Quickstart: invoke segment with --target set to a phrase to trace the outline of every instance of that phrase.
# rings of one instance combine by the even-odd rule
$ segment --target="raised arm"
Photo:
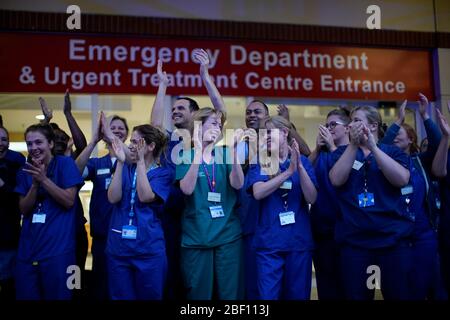
[[[244,131],[240,128],[235,135],[235,138],[233,148],[234,148],[233,157],[232,169],[229,176],[230,181],[230,185],[235,189],[237,190],[241,189],[244,183],[244,176],[243,171],[238,159],[237,145],[241,140],[244,134]]]
[[[363,128],[361,123],[355,123],[350,125],[350,142],[347,146],[344,152],[331,169],[329,173],[329,177],[331,182],[333,186],[338,187],[344,185],[347,181],[353,166],[358,150]]]
[[[261,182],[256,182],[253,186],[253,195],[256,200],[260,200],[265,198],[274,192],[289,178],[294,174],[297,169],[298,163],[298,158],[292,155],[291,158],[290,164],[287,170],[277,175],[269,180],[264,182],[260,181]]]
[[[99,116],[98,117],[98,121],[96,130],[94,130],[91,140],[84,150],[82,151],[76,159],[76,164],[79,171],[82,175],[91,154],[97,144],[102,138],[102,117],[104,117],[103,112],[100,112]]]
[[[209,74],[209,64],[210,62],[208,54],[205,50],[201,49],[197,49],[193,51],[193,56],[196,62],[200,64],[200,73],[203,83],[206,88],[211,101],[213,105],[216,110],[226,114],[226,108],[223,99],[213,81]]]
[[[445,118],[437,108],[436,110],[438,118],[438,122],[442,132],[442,137],[432,163],[432,174],[437,177],[442,178],[447,175],[448,145],[450,133],[450,127]],[[450,112],[450,102],[448,102],[448,108]]]
[[[295,126],[291,121],[292,127],[293,125],[293,130],[291,130],[291,134],[294,139],[298,144],[299,148],[299,151],[304,155],[308,157],[311,153],[311,151],[305,140],[303,139],[297,131]],[[279,115],[283,117],[290,122],[289,111],[286,105],[284,104],[279,104],[277,110]]]
[[[389,127],[384,136],[380,142],[384,144],[392,145],[400,129],[402,124],[404,123],[406,111],[405,111],[407,103],[406,99],[402,104],[399,109],[397,118],[395,122]]]
[[[110,203],[115,204],[121,200],[122,196],[122,176],[123,168],[125,160],[125,154],[123,149],[123,145],[120,140],[116,136],[112,142],[112,147],[116,155],[117,159],[117,165],[111,182],[107,193],[108,199]]]
[[[136,181],[136,191],[140,202],[144,203],[148,203],[152,202],[156,199],[156,195],[153,191],[147,177],[147,169],[144,157],[144,151],[146,147],[145,141],[142,137],[138,142],[137,149],[138,159],[136,171],[137,178]]]
[[[75,147],[75,152],[74,156],[75,158],[83,151],[87,144],[86,138],[81,130],[72,114],[71,103],[70,99],[69,90],[67,89],[65,93],[64,100],[64,114],[68,124]]]
[[[164,99],[166,94],[166,90],[169,82],[166,72],[163,72],[162,66],[162,62],[159,58],[158,62],[157,69],[158,78],[159,82],[157,94],[153,104],[150,121],[151,125],[164,129],[168,128],[163,128],[165,111],[164,106]]]
[[[53,116],[52,110],[48,107],[47,103],[44,98],[40,97],[39,96],[39,100],[42,112],[44,116],[44,119],[40,121],[40,123],[45,124],[49,124]]]
[[[378,166],[388,181],[394,186],[399,187],[403,187],[408,183],[410,178],[410,174],[409,170],[404,167],[381,150],[377,145],[373,135],[367,127],[364,127],[364,136],[367,137],[366,143],[369,149],[372,153],[376,161]]]
[[[308,173],[306,169],[303,165],[302,161],[300,157],[300,153],[298,144],[294,141],[291,151],[292,150],[294,155],[298,160],[298,168],[300,179],[300,184],[302,192],[306,202],[310,204],[316,203],[317,195],[317,190]]]
[[[20,196],[19,201],[19,206],[20,212],[26,216],[30,214],[32,211],[37,199],[37,194],[39,187],[39,183],[33,179],[33,182],[28,192],[25,196]]]

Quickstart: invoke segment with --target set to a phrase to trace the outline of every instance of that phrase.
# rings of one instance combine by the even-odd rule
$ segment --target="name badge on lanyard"
[[[287,180],[285,181],[284,181],[282,185],[281,184],[280,189],[291,190],[292,188],[292,181],[288,180]]]
[[[98,169],[97,171],[97,175],[103,175],[108,174],[110,173],[110,169],[108,168],[104,168],[102,169]]]
[[[45,223],[46,219],[46,214],[40,213],[34,213],[32,219],[32,223]]]
[[[352,168],[358,171],[359,171],[364,164],[364,163],[361,162],[357,160],[355,160],[353,165]]]
[[[33,214],[32,219],[32,223],[45,223],[46,219],[46,214],[42,212],[41,211],[42,204],[40,202],[38,205],[38,210],[37,212]]]
[[[122,238],[125,239],[135,240],[137,237],[137,227],[132,225],[124,225],[122,229]]]
[[[363,207],[361,208],[373,206],[375,205],[374,197],[374,195],[373,193],[365,192],[358,195],[358,201],[359,207]]]
[[[280,224],[283,226],[285,225],[294,224],[295,222],[295,214],[293,211],[289,211],[287,212],[283,212],[279,213]]]
[[[210,190],[208,193],[207,199],[209,202],[213,202],[217,203],[221,202],[221,193],[215,192],[216,181],[215,178],[215,163],[213,163],[212,170],[212,181],[211,179],[208,172],[206,167],[205,166],[203,162],[202,165],[205,175],[207,178],[208,186]]]
[[[134,240],[137,238],[137,227],[131,224],[134,216],[134,207],[136,192],[136,187],[137,173],[135,170],[132,183],[131,196],[130,203],[129,220],[129,224],[122,227],[122,237],[123,239]]]
[[[208,192],[208,201],[213,202],[221,202],[221,194],[216,192]]]
[[[210,212],[213,219],[223,217],[225,216],[223,209],[221,205],[217,205],[219,206],[213,206],[209,207]]]
[[[401,189],[402,196],[403,195],[408,195],[413,193],[413,186],[409,185],[406,186]]]

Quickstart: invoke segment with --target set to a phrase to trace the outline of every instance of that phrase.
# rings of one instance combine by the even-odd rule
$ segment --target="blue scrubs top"
[[[382,248],[396,245],[400,240],[405,239],[411,235],[414,225],[411,213],[407,208],[406,196],[402,195],[401,189],[390,184],[379,168],[372,153],[365,160],[363,151],[359,149],[356,156],[356,160],[365,164],[358,170],[352,169],[345,184],[335,188],[343,218],[337,220],[335,234],[336,240],[340,243],[368,249]],[[397,147],[383,144],[377,146],[385,153],[404,167],[410,169],[409,157]],[[374,205],[365,208],[359,207],[358,195],[364,192],[364,176],[366,172],[368,192],[374,194]],[[334,164],[344,152],[333,152]]]
[[[42,186],[38,191],[38,198],[31,213],[23,217],[22,229],[19,242],[18,259],[25,261],[37,261],[67,253],[75,249],[76,204],[69,209],[66,209],[56,202]],[[65,189],[76,186],[80,188],[83,184],[83,180],[75,163],[71,157],[59,156],[54,156],[49,165],[47,171],[47,177],[53,181],[59,187]],[[20,195],[25,197],[32,185],[32,176],[22,170],[20,170],[17,177],[17,185],[15,191]],[[45,223],[32,223],[33,214],[37,212],[39,203],[41,203],[41,212],[46,214]]]
[[[341,215],[334,186],[331,183],[329,176],[329,172],[334,164],[333,157],[331,152],[320,152],[320,153],[314,165],[315,173],[317,180],[319,190],[316,202],[312,205],[311,212],[311,223],[313,234],[315,238],[333,238],[334,234],[337,217]],[[334,152],[342,153],[345,150],[346,146],[339,146]]]
[[[177,184],[175,184],[175,179],[171,183],[169,197],[165,204],[164,211],[170,214],[172,214],[176,217],[180,217],[184,209],[184,196],[182,192]],[[175,147],[180,150],[182,150],[182,139],[171,141],[172,132],[168,131],[166,133],[169,140],[167,149],[165,154],[161,155],[161,164],[171,171],[171,172],[175,178],[176,166],[174,160],[178,160],[181,156],[181,152],[178,153],[177,159],[172,159],[172,153]]]
[[[413,193],[410,197],[411,201],[411,209],[414,213],[415,218],[414,233],[414,239],[420,239],[425,233],[433,234],[429,220],[426,214],[426,187],[425,180],[422,173],[412,164],[410,171],[411,175],[409,186],[410,184],[413,188]],[[433,238],[435,239],[435,235]]]
[[[108,237],[106,252],[112,255],[119,256],[126,256],[147,255],[165,252],[165,244],[163,231],[160,220],[164,203],[167,201],[173,176],[170,170],[163,166],[160,166],[148,171],[147,176],[153,192],[157,195],[157,199],[150,203],[141,203],[136,190],[134,209],[134,215],[132,223],[137,229],[137,237],[135,240],[127,239],[122,239],[122,227],[129,224],[129,214],[131,207],[130,203],[132,191],[132,184],[136,168],[135,164],[131,165],[124,163],[122,179],[122,197],[120,201],[114,205]]]
[[[442,209],[440,222],[439,227],[439,238],[442,244],[446,246],[450,246],[450,148],[448,152],[447,167],[447,173],[446,177],[442,179],[440,185],[442,205]]]
[[[115,167],[112,162],[110,155],[109,154],[99,158],[90,158],[87,163],[88,176],[84,180],[90,180],[93,184],[93,188],[90,203],[90,232],[93,238],[106,238],[108,233],[111,215],[113,209],[113,205],[109,203],[107,196],[107,192]]]
[[[300,177],[297,170],[289,179],[292,183],[292,189],[288,190],[280,188],[265,198],[260,200],[258,223],[256,229],[253,244],[257,250],[286,251],[301,251],[313,249],[313,242],[307,203],[304,199],[300,184]],[[261,171],[261,166],[257,164],[250,167],[247,189],[249,193],[253,194],[252,186],[257,182],[265,182],[270,180],[270,176]],[[295,215],[295,223],[285,225],[281,225],[279,216],[280,212],[293,211]],[[309,161],[305,156],[301,156],[300,160],[317,189],[317,183],[313,168]],[[280,171],[283,172],[289,167],[290,161],[286,160],[284,163],[280,163]],[[287,200],[289,205],[285,211],[282,195],[288,192]]]

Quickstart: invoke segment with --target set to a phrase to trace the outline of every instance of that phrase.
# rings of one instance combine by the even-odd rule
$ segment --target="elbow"
[[[447,172],[446,168],[444,168],[441,170],[437,170],[434,168],[432,168],[432,173],[434,177],[439,178],[443,178],[447,176]]]
[[[336,175],[332,169],[329,174],[329,178],[331,183],[333,187],[339,187],[343,185],[345,183],[339,179]]]
[[[253,186],[253,193],[252,191],[254,199],[260,201],[258,200],[262,200],[264,198],[262,192],[260,192],[257,188],[256,190]]]
[[[183,193],[183,194],[188,196],[192,195],[194,189],[192,187],[188,186],[186,186],[186,185],[182,180],[180,183],[180,188]]]
[[[314,190],[309,197],[309,199],[306,199],[309,204],[312,205],[316,202],[317,198],[317,190]]]
[[[108,196],[108,201],[112,204],[116,204],[120,201],[120,197],[115,196],[111,194],[108,192],[107,198]]]
[[[153,192],[152,194],[149,194],[141,196],[138,194],[139,201],[142,203],[149,203],[153,202],[156,198],[156,196]]]

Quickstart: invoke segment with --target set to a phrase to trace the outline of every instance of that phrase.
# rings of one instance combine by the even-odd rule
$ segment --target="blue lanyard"
[[[129,219],[129,225],[132,225],[132,220],[134,216],[134,208],[136,193],[136,185],[137,175],[137,171],[135,168],[132,184],[131,195],[130,204]],[[153,163],[151,167],[149,168],[148,172],[158,167],[158,165],[154,163]]]

